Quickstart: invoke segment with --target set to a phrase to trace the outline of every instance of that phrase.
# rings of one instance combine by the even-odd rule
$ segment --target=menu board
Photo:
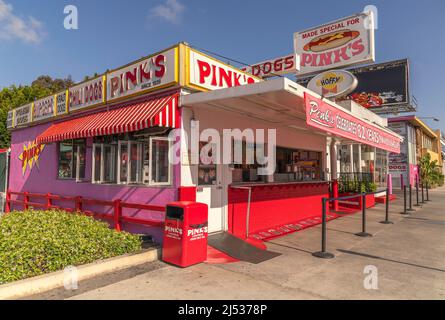
[[[7,128],[12,128],[14,125],[13,120],[14,114],[14,110],[9,110],[11,111],[8,111],[6,123]]]
[[[52,95],[35,101],[34,103],[33,112],[33,121],[37,121],[49,118],[50,117],[54,116],[54,95]]]
[[[58,115],[67,113],[67,91],[63,91],[63,92],[57,94],[56,97],[56,114]]]
[[[29,103],[29,104],[23,106],[15,109],[15,116],[14,127],[19,126],[25,125],[31,122],[31,114],[33,103]]]

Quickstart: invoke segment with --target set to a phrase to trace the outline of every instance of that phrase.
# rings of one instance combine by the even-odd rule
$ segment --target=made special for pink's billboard
[[[399,137],[370,124],[320,99],[316,98],[305,92],[306,123],[311,126],[330,133],[361,143],[373,146],[391,152],[400,153],[400,139]]]

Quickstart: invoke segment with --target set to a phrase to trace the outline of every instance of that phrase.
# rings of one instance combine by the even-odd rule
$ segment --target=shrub
[[[94,261],[137,251],[141,248],[141,242],[138,236],[123,232],[118,232],[109,228],[107,223],[98,221],[93,218],[84,215],[68,213],[60,210],[44,211],[27,210],[20,212],[15,211],[0,218],[0,284],[60,270],[70,265],[79,265],[94,262]]]

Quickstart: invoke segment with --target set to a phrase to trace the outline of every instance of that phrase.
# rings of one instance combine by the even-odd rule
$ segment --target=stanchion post
[[[412,186],[410,182],[409,187],[409,208],[406,210],[411,212],[415,211],[412,207]]]
[[[407,191],[406,184],[403,189],[404,203],[404,207],[403,212],[400,213],[402,214],[408,214],[407,211]]]
[[[326,204],[327,200],[326,198],[322,198],[322,240],[321,251],[315,252],[312,255],[319,258],[327,259],[334,258],[333,254],[326,251]]]
[[[380,223],[385,224],[393,224],[393,222],[389,221],[389,195],[390,191],[388,187],[386,190],[385,207],[385,220],[380,222]]]
[[[424,185],[422,180],[421,187],[421,196],[422,200],[421,203],[423,204],[425,203],[424,196]]]
[[[421,206],[419,202],[419,183],[417,179],[416,180],[416,203],[417,204],[413,205],[418,207]]]
[[[431,201],[429,198],[429,194],[428,181],[426,181],[426,201]]]
[[[364,237],[369,237],[373,236],[371,234],[366,232],[366,193],[362,193],[362,231],[358,233],[356,233],[357,236]]]

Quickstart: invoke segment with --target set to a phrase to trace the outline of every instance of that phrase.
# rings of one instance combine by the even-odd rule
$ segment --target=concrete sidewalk
[[[328,250],[336,255],[334,259],[326,260],[313,257],[311,253],[320,249],[321,226],[314,227],[267,242],[268,249],[282,253],[281,256],[257,265],[242,262],[222,265],[202,264],[183,269],[160,263],[160,268],[146,273],[71,297],[73,299],[445,299],[445,187],[429,192],[432,200],[407,217],[398,213],[402,210],[402,199],[393,200],[390,204],[392,225],[385,225],[378,222],[384,219],[384,205],[380,204],[368,211],[368,231],[375,236],[368,238],[363,238],[353,235],[361,229],[361,214],[346,216],[328,223]],[[378,289],[364,289],[365,276],[364,268],[371,265],[377,268]]]

